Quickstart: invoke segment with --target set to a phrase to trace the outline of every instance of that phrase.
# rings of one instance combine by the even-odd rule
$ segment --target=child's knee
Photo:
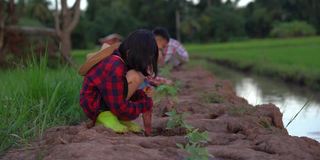
[[[126,77],[128,82],[131,83],[141,84],[144,80],[145,77],[139,72],[138,72],[134,70],[129,70],[127,73]]]

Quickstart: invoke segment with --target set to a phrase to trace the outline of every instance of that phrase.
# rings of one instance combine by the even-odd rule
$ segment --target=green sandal
[[[142,131],[142,128],[140,127],[141,126],[131,121],[120,121],[120,123],[126,126],[129,130],[133,132],[138,133]]]
[[[97,118],[96,124],[101,124],[105,127],[110,129],[117,133],[124,133],[129,132],[129,128],[126,126],[120,123],[120,122],[116,116],[112,113],[109,111],[105,111],[100,113]]]

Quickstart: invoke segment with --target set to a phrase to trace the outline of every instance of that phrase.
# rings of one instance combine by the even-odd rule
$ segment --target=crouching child
[[[138,89],[146,76],[157,76],[157,70],[158,48],[152,32],[145,30],[138,30],[129,35],[120,45],[116,44],[106,48],[88,59],[86,63],[81,67],[79,73],[84,76],[83,85],[80,94],[80,104],[87,117],[91,119],[94,124],[100,124],[118,133],[124,133],[129,131],[140,132],[141,130],[140,126],[131,121],[139,117],[142,113],[146,136],[151,134],[151,117],[153,102],[149,92],[147,93],[141,89]]]

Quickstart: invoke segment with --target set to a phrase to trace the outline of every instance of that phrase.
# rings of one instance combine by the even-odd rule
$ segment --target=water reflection
[[[283,121],[285,125],[289,122],[291,118],[295,116],[308,100],[313,97],[308,106],[307,105],[296,118],[288,127],[287,129],[290,135],[299,136],[306,136],[320,141],[320,102],[316,100],[317,96],[313,93],[304,89],[300,89],[292,86],[288,86],[287,84],[265,78],[258,77],[250,75],[243,74],[223,67],[214,65],[210,67],[213,72],[219,77],[225,79],[231,80],[236,90],[237,95],[246,99],[247,99],[250,104],[255,105],[268,103],[272,103],[279,107],[283,115]]]

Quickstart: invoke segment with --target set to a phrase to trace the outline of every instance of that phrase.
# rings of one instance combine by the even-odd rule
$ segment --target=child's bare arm
[[[141,73],[134,70],[129,70],[127,74],[126,75],[127,80],[128,84],[128,92],[126,100],[127,98],[127,100],[131,98],[131,97],[139,87],[142,82],[144,81],[144,77]]]
[[[134,70],[129,70],[126,76],[128,83],[128,91],[127,100],[131,98],[131,97],[136,91],[140,85],[144,80],[145,77],[139,72],[138,72]],[[145,131],[146,136],[150,136],[151,134],[151,128],[152,110],[150,111],[146,111],[148,112],[143,113],[143,120]],[[150,90],[148,91],[146,91],[148,96],[150,97],[152,95],[152,91]]]
[[[164,64],[164,57],[163,52],[160,48],[158,52],[159,53],[158,56],[158,61],[157,61],[159,66],[163,66]]]

